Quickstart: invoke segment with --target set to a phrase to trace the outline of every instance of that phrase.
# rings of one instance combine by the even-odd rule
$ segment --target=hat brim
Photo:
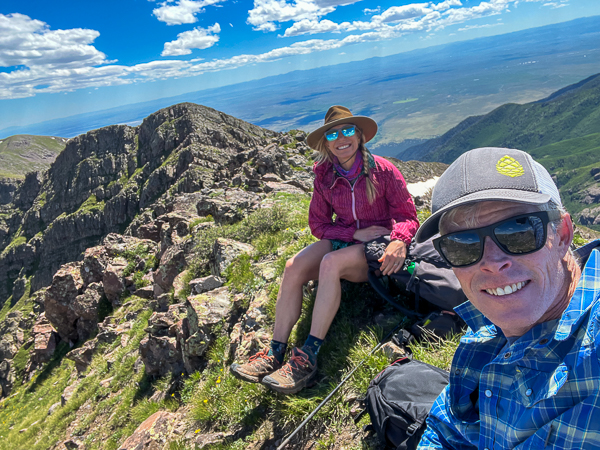
[[[526,204],[539,205],[547,203],[551,199],[550,195],[536,192],[511,189],[494,189],[476,192],[459,198],[449,203],[426,219],[419,228],[415,236],[416,242],[421,243],[429,239],[439,232],[439,220],[444,213],[456,207],[483,201],[505,201]]]
[[[376,135],[378,128],[377,123],[369,117],[365,116],[349,116],[351,117],[342,118],[332,121],[320,127],[313,131],[307,136],[306,140],[309,147],[316,149],[317,144],[327,130],[340,124],[354,124],[361,130],[365,138],[365,142],[369,142]]]

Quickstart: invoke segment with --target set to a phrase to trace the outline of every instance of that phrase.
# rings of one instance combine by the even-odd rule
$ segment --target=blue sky
[[[392,54],[443,43],[503,33],[600,14],[600,0],[451,0],[416,2],[401,0],[253,0],[100,0],[84,1],[62,0],[1,0],[0,5],[0,129],[33,123],[211,88],[298,70]]]

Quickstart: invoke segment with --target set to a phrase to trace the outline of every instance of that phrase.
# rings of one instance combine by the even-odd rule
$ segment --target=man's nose
[[[511,256],[507,254],[501,249],[498,246],[489,236],[486,236],[484,243],[484,252],[481,260],[479,264],[482,270],[493,273],[500,272],[509,268],[512,264]]]

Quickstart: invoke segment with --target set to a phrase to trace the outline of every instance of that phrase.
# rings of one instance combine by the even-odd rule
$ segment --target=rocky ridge
[[[294,140],[292,136],[271,132],[202,106],[190,104],[182,104],[161,110],[145,119],[141,125],[135,128],[124,125],[105,127],[70,140],[48,171],[30,173],[12,194],[13,202],[0,206],[0,296],[0,304],[12,295],[12,287],[16,279],[28,279],[34,291],[50,283],[53,275],[63,263],[77,259],[85,249],[96,244],[110,232],[123,232],[140,211],[143,217],[167,213],[169,199],[184,193],[197,193],[196,203],[201,203],[202,195],[211,196],[213,188],[235,187],[257,193],[272,189],[268,183],[284,183],[293,177],[297,188],[310,189],[310,175],[303,156],[308,150],[303,142]],[[234,220],[235,213],[221,211],[224,220]],[[261,178],[267,173],[274,175],[267,181]],[[212,207],[224,209],[226,205]]]
[[[182,382],[214,364],[208,352],[225,342],[222,360],[245,359],[269,341],[273,298],[269,286],[278,284],[277,258],[286,253],[280,248],[264,255],[249,243],[258,233],[285,233],[288,244],[305,245],[313,239],[306,228],[287,232],[281,205],[289,197],[285,214],[307,215],[297,202],[308,202],[312,181],[312,162],[303,132],[273,133],[200,105],[182,104],[161,110],[147,118],[139,127],[115,126],[94,131],[71,140],[47,172],[28,174],[1,216],[3,247],[0,257],[0,291],[4,305],[0,314],[0,385],[5,408],[9,406],[15,389],[23,383],[37,383],[54,364],[71,362],[73,370],[58,402],[50,405],[49,416],[66,408],[76,411],[77,418],[54,448],[88,448],[90,440],[81,439],[82,430],[98,432],[107,423],[84,420],[94,402],[76,403],[86,388],[86,381],[115,369],[117,374],[100,380],[98,390],[117,389],[117,379],[125,373],[140,380],[171,380],[162,388],[151,393],[150,402],[163,402],[180,391]],[[165,426],[163,448],[171,441],[184,439],[186,446],[228,441],[240,429],[227,433],[213,430],[191,431],[187,412],[158,412],[119,448],[150,448],[157,440],[147,430]],[[416,171],[403,171],[408,182],[422,181],[430,172],[438,176],[444,168],[419,163]],[[259,260],[250,264],[250,280],[236,287],[232,271],[244,266],[243,255],[251,255]],[[223,236],[222,229],[234,230]],[[31,433],[40,425],[30,425]]]

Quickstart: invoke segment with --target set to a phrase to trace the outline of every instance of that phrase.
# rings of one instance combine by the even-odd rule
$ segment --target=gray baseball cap
[[[521,150],[490,147],[471,150],[461,155],[442,175],[434,187],[432,198],[432,215],[421,225],[416,235],[416,241],[420,243],[434,236],[439,230],[439,221],[443,213],[458,206],[483,201],[509,201],[528,204],[543,204],[551,200],[558,206],[562,206],[558,190],[547,170],[527,153]]]

